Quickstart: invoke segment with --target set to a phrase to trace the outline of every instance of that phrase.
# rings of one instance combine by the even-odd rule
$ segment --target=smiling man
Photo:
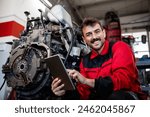
[[[90,17],[89,18],[85,18],[83,22],[81,27],[83,39],[85,42],[92,50],[88,55],[84,56],[81,62],[80,67],[80,72],[79,72],[75,70],[68,70],[69,75],[78,82],[76,86],[77,90],[69,94],[73,94],[72,98],[77,97],[79,97],[76,99],[116,99],[120,100],[139,99],[146,99],[146,96],[141,92],[140,85],[138,81],[138,73],[135,62],[134,56],[130,47],[126,44],[124,42],[118,41],[114,43],[108,42],[106,38],[106,34],[105,30],[101,25],[98,19]],[[67,98],[68,92],[64,90],[63,89],[64,84],[62,84],[60,79],[59,78],[55,78],[52,83],[52,90],[56,96],[62,96]]]

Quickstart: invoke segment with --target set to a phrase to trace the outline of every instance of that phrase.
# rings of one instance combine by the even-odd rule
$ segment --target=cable
[[[64,64],[66,64],[68,57],[70,54],[72,48],[75,40],[75,36],[74,32],[72,28],[68,27],[70,30],[72,34],[72,38],[68,52],[65,58]]]
[[[6,78],[0,88],[0,92],[1,91],[5,83],[6,80]]]

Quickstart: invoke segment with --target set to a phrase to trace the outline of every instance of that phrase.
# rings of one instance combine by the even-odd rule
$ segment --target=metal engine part
[[[3,69],[2,71],[5,75],[4,77],[6,81],[8,86],[13,88],[14,91],[15,89],[16,95],[15,99],[53,99],[55,98],[53,94],[50,89],[51,89],[51,85],[52,77],[48,68],[44,60],[46,58],[50,57],[50,56],[55,54],[59,54],[64,62],[66,68],[71,68],[78,69],[80,58],[83,53],[82,54],[82,49],[85,47],[83,43],[77,39],[79,39],[76,32],[72,27],[69,27],[68,22],[70,25],[71,21],[70,17],[66,17],[67,11],[63,10],[66,13],[61,13],[63,14],[61,18],[62,19],[58,19],[58,22],[53,22],[50,18],[49,16],[43,15],[42,16],[43,12],[39,10],[41,13],[41,17],[35,18],[29,18],[30,13],[26,12],[25,13],[27,17],[27,21],[26,30],[23,31],[19,40],[15,40],[12,46],[12,50],[8,59],[5,65],[3,65]],[[57,6],[61,11],[64,7]],[[47,15],[51,13],[50,9],[47,14]],[[53,12],[53,17],[55,14],[55,12]],[[63,17],[65,20],[65,22],[63,22]],[[43,18],[46,17],[46,19]]]
[[[49,96],[50,91],[48,91],[47,96],[45,94],[44,97],[39,92],[45,88],[46,87],[50,87],[48,82],[50,82],[50,74],[49,70],[46,65],[44,61],[44,58],[46,58],[50,56],[50,50],[48,46],[42,43],[33,42],[30,44],[23,44],[19,46],[12,51],[10,56],[9,58],[9,62],[3,66],[3,73],[5,73],[5,79],[7,79],[7,84],[8,86],[16,89],[18,91],[16,92],[19,99],[24,99],[29,96],[30,99],[32,95],[32,99],[36,99],[37,97],[43,99]],[[49,86],[46,86],[46,82],[47,84]]]

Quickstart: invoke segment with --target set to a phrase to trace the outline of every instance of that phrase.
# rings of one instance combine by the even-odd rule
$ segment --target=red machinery
[[[105,27],[106,31],[107,35],[106,33],[107,37],[106,38],[110,41],[116,41],[121,40],[121,30],[120,21],[118,16],[115,12],[111,11],[110,11],[106,13],[105,18]]]

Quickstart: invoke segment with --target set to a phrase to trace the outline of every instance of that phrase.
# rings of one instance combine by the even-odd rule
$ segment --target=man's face
[[[84,26],[82,30],[83,34],[83,38],[84,40],[88,45],[89,46],[93,49],[97,51],[101,50],[101,48],[103,45],[105,41],[106,33],[105,35],[105,30],[103,29],[102,31],[102,29],[98,23],[94,23],[96,24],[92,26]]]

